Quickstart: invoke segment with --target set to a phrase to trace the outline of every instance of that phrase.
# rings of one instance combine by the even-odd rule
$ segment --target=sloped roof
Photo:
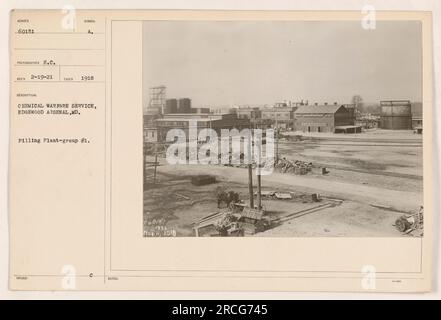
[[[312,114],[316,113],[324,114],[322,113],[329,114],[329,113],[333,114],[343,107],[344,109],[344,106],[340,105],[303,105],[305,106],[301,106],[293,113],[298,114]]]

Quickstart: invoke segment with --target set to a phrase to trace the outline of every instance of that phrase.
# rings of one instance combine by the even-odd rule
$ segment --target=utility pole
[[[261,135],[258,136],[259,140],[255,139],[256,145],[253,147],[258,148],[258,149],[256,165],[257,181],[257,206],[258,210],[262,210],[261,182],[261,153],[262,139]]]
[[[144,150],[143,149],[143,186],[147,185],[146,184],[146,166],[147,158]],[[145,150],[145,148],[145,145],[144,147]]]
[[[260,164],[258,164],[257,184],[258,188],[257,195],[257,207],[260,211],[262,209],[261,192],[261,179],[260,168]]]
[[[252,169],[252,165],[250,162],[248,165],[248,169],[249,187],[250,204],[250,208],[253,209],[254,209],[254,198],[253,187],[252,174],[253,176]]]
[[[158,158],[157,147],[157,143],[155,143],[155,155],[154,170],[154,184],[156,184],[157,166],[158,162],[157,163]]]
[[[252,146],[251,148],[252,142],[252,138],[253,136],[251,132],[249,135],[247,150],[248,148],[248,170],[249,190],[250,204],[250,208],[254,210],[254,200],[253,183],[252,174],[253,176],[252,167],[252,158],[253,158],[251,153],[252,151]]]
[[[277,163],[279,159],[279,133],[278,122],[278,118],[276,110],[276,108],[274,105],[275,126],[276,140],[276,157],[275,162]]]

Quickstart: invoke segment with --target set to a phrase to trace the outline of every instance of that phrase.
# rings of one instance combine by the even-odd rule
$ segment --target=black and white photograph
[[[377,21],[372,25],[357,21],[144,21],[142,34],[143,88],[143,237],[423,237],[423,181],[422,30],[420,21]]]
[[[118,6],[94,8],[70,6],[43,9],[11,6],[4,20],[8,43],[5,47],[5,114],[7,135],[5,209],[0,212],[0,257],[4,279],[0,292],[12,297],[87,298],[100,294],[113,298],[175,300],[163,306],[166,317],[257,316],[287,314],[283,309],[248,299],[370,298],[439,298],[439,195],[440,89],[439,85],[441,6],[433,0],[401,0],[399,4],[376,0],[367,2],[338,1],[287,1],[286,7],[253,1],[194,5]],[[225,299],[217,304],[191,303],[191,299]]]

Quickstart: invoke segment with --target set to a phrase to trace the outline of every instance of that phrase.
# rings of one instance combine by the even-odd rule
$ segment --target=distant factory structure
[[[285,103],[276,103],[273,107],[269,107],[262,109],[262,119],[269,120],[273,123],[275,128],[282,129],[292,130],[296,127],[294,125],[295,121],[294,116],[294,111],[299,107],[295,106],[291,106]]]
[[[192,99],[186,98],[182,98],[178,100],[177,113],[185,114],[190,113],[192,113],[191,100]]]
[[[357,110],[356,109],[356,105],[354,104],[343,104],[344,107],[348,110],[349,114],[349,116],[353,124],[355,124],[356,120],[356,114]],[[337,104],[335,101],[334,105]]]
[[[183,130],[187,137],[189,137],[189,131],[192,125],[196,127],[198,133],[203,129],[213,129],[220,137],[222,129],[229,129],[227,130],[235,129],[240,130],[251,127],[249,119],[239,119],[236,114],[224,114],[220,115],[206,114],[188,113],[186,114],[164,114],[162,118],[155,120],[156,136],[156,141],[162,142],[166,141],[167,133],[172,129],[178,129]]]
[[[354,125],[354,119],[353,114],[346,106],[335,103],[332,106],[326,103],[323,105],[316,104],[312,105],[305,105],[298,107],[298,109],[294,111],[295,124],[296,130],[304,132],[317,132],[340,133],[338,132],[347,133],[356,133],[361,132],[361,126]]]
[[[173,99],[166,99],[165,102],[165,108],[164,108],[162,113],[165,114],[179,114],[196,113],[196,111],[193,111],[191,105],[191,99],[187,98],[183,98],[179,99],[171,98]]]
[[[209,128],[214,130],[220,135],[222,129],[236,129],[241,130],[245,128],[251,128],[256,127],[256,124],[252,124],[248,117],[239,117],[236,110],[224,111],[216,113],[211,112],[210,108],[205,107],[193,108],[191,99],[186,97],[177,99],[173,98],[166,99],[166,86],[160,86],[156,87],[151,87],[149,91],[149,103],[144,114],[144,142],[165,142],[169,130],[174,129],[180,129],[184,131],[187,137],[190,129],[192,125],[196,125],[198,131]]]
[[[241,106],[233,105],[215,108],[203,107],[196,108],[192,106],[192,101],[189,97],[179,98],[166,98],[166,86],[150,87],[149,94],[150,99],[144,114],[144,138],[146,142],[160,142],[165,141],[168,130],[173,129],[181,129],[188,133],[190,123],[197,123],[199,129],[210,128],[220,133],[221,129],[242,129],[247,128],[254,129],[258,128],[262,129],[273,128],[315,133],[360,133],[362,128],[369,129],[379,127],[383,129],[405,130],[422,128],[422,106],[413,104],[408,100],[396,100],[380,101],[378,115],[367,113],[363,113],[353,104],[326,103],[320,104],[316,103],[310,104],[308,99],[297,102],[277,102],[272,105],[245,105]]]
[[[187,98],[176,99],[172,98],[174,99],[167,99],[165,104],[165,108],[163,114],[188,114],[192,113],[201,114],[206,114],[210,113],[210,108],[192,108],[191,103],[191,99]]]
[[[387,101],[380,101],[381,111],[380,128],[384,129],[395,130],[405,130],[412,129],[412,113],[411,102],[408,100],[389,100]]]
[[[178,113],[178,100],[176,99],[167,99],[166,102],[166,106],[164,112],[164,114]]]
[[[240,107],[235,110],[235,112],[240,119],[260,119],[262,113],[259,107],[252,107],[246,106],[244,107]]]
[[[160,85],[162,86],[150,87],[149,92],[149,103],[148,105],[145,113],[149,115],[155,115],[163,113],[165,107],[166,99],[166,88],[164,85]]]
[[[417,103],[412,103],[412,129],[416,130],[417,132],[421,132],[422,134],[423,122],[422,103],[420,102],[415,102]]]

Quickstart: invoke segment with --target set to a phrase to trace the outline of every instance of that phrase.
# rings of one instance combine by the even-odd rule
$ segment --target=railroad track
[[[406,138],[402,139],[398,138],[394,139],[395,138],[376,138],[378,139],[372,138],[350,138],[328,137],[304,137],[300,140],[301,142],[306,141],[310,142],[331,141],[340,141],[357,142],[361,142],[384,143],[422,143],[422,138],[418,139],[412,138]],[[293,138],[288,138],[291,136],[284,136],[284,138],[291,139],[293,139],[293,141],[297,141]]]
[[[278,219],[275,219],[274,222],[278,223],[282,223],[290,220],[295,219],[308,214],[323,210],[324,209],[334,207],[339,205],[344,201],[334,201],[332,202],[328,202],[324,204],[319,205],[312,208],[306,209],[296,212],[289,214]]]
[[[321,167],[325,167],[331,169],[361,173],[392,177],[401,178],[411,179],[416,180],[423,180],[423,176],[419,175],[410,174],[393,172],[370,169],[366,170],[346,167],[342,166],[340,166],[324,163],[319,163],[315,162],[314,164],[317,166]]]
[[[354,141],[346,141],[339,143],[331,143],[319,141],[302,141],[297,143],[300,146],[309,146],[313,145],[326,146],[353,146],[364,147],[362,146],[369,147],[422,147],[422,143],[414,142],[416,141],[408,142],[391,142],[387,141],[377,142],[372,141],[359,143]],[[280,141],[279,144],[282,145],[287,145],[291,146],[297,142],[294,141]]]

